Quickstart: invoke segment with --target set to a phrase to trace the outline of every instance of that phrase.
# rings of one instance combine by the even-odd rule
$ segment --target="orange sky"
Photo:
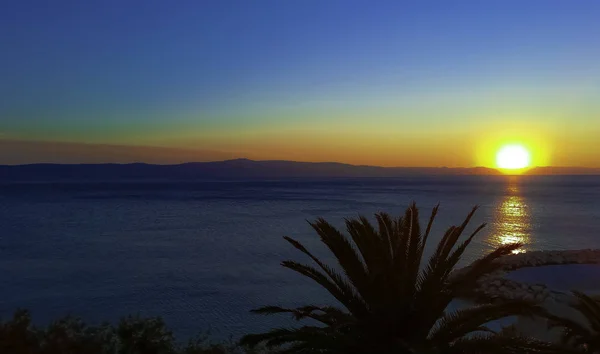
[[[388,132],[350,133],[341,131],[338,135],[318,130],[312,131],[275,131],[271,133],[258,133],[246,132],[231,136],[216,135],[207,139],[183,139],[177,142],[157,142],[155,147],[144,144],[127,145],[22,141],[10,140],[0,140],[0,164],[11,164],[45,162],[70,163],[88,162],[92,163],[111,162],[143,162],[165,164],[195,161],[210,161],[244,157],[258,160],[273,159],[320,162],[332,161],[356,164],[387,166],[430,166],[469,167],[476,166],[495,167],[495,154],[503,144],[521,143],[532,153],[532,166],[565,166],[600,167],[598,143],[594,132],[571,135],[562,134],[559,139],[550,134],[505,134],[499,129],[478,135],[467,132],[455,132],[430,134],[425,138]]]
[[[146,2],[135,4],[80,1],[69,5],[32,8],[21,0],[0,11],[0,32],[10,33],[14,41],[0,41],[0,139],[22,142],[1,144],[0,163],[133,161],[170,163],[238,157],[308,161],[330,161],[384,166],[465,167],[478,166],[495,167],[495,154],[502,144],[522,144],[531,152],[533,165],[600,167],[600,44],[600,1],[467,1],[460,4],[390,1],[373,6],[367,2],[279,1],[276,6],[258,1],[243,1],[231,8],[220,2],[189,1],[174,7],[167,2]],[[139,14],[133,22],[130,13]]]

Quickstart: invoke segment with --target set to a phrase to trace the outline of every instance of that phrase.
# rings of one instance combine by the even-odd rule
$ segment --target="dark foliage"
[[[551,328],[562,327],[562,339],[563,343],[574,347],[585,353],[600,353],[600,300],[580,292],[573,291],[574,301],[569,305],[584,318],[584,323],[568,318],[551,316],[549,322]]]
[[[347,237],[322,218],[310,224],[337,261],[336,267],[329,266],[316,257],[299,242],[289,237],[284,237],[287,242],[311,259],[317,267],[286,260],[282,265],[313,280],[328,291],[343,307],[306,306],[298,308],[284,308],[270,305],[253,311],[259,314],[289,313],[299,320],[308,318],[318,321],[320,325],[286,329],[275,329],[267,333],[246,335],[241,344],[252,346],[262,343],[271,348],[278,348],[286,353],[515,353],[531,352],[562,353],[551,345],[524,338],[493,334],[485,325],[489,322],[513,315],[525,316],[543,313],[541,308],[527,301],[513,301],[482,305],[446,313],[449,304],[458,297],[461,291],[474,287],[481,277],[496,270],[499,266],[495,260],[519,248],[520,244],[504,245],[474,262],[462,272],[454,271],[465,250],[484,225],[480,225],[459,242],[476,210],[472,210],[461,224],[449,228],[440,240],[431,257],[422,265],[424,252],[438,208],[434,207],[425,229],[420,225],[418,208],[413,203],[401,217],[394,218],[384,213],[376,214],[376,226],[364,217],[346,220]]]
[[[233,342],[229,343],[210,343],[206,334],[200,335],[183,346],[176,343],[172,333],[160,318],[145,318],[137,316],[129,316],[122,319],[116,326],[106,323],[96,326],[88,326],[80,319],[69,316],[56,321],[44,328],[34,326],[31,321],[31,317],[28,311],[18,309],[11,320],[0,322],[0,353],[21,354],[168,354],[226,354],[243,353],[252,354]]]

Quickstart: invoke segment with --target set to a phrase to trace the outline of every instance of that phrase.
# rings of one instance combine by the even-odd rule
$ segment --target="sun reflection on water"
[[[520,194],[517,185],[511,184],[508,188],[508,194],[496,210],[494,238],[491,240],[494,247],[517,242],[524,244],[529,244],[529,235],[531,227],[531,222],[527,204],[524,199]],[[527,250],[523,247],[512,252],[514,253],[523,253]]]

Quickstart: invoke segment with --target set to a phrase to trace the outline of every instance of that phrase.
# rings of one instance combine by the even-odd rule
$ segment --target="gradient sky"
[[[531,148],[534,164],[600,167],[600,0],[409,1],[295,0],[161,0],[59,0],[55,1],[3,0],[0,6],[0,139],[18,141],[14,146],[32,141],[97,144],[172,148],[173,155],[185,150],[215,151],[260,159],[285,159],[403,166],[493,166],[494,151],[504,142],[520,142]],[[19,162],[19,150],[5,154],[12,163]],[[40,161],[47,159],[43,149],[39,149]]]

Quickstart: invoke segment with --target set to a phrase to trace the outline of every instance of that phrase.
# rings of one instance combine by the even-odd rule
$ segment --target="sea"
[[[501,244],[520,241],[523,245],[519,251],[600,248],[600,176],[414,176],[405,178],[353,179],[306,179],[184,182],[164,181],[25,183],[0,183],[0,319],[8,319],[17,308],[30,309],[35,323],[42,325],[68,314],[82,317],[87,322],[115,321],[124,315],[161,316],[179,339],[184,340],[203,330],[218,338],[237,337],[245,333],[266,331],[271,328],[298,325],[288,316],[263,316],[250,313],[251,309],[266,305],[294,306],[336,304],[331,296],[311,281],[281,266],[281,261],[290,259],[310,264],[308,259],[284,240],[283,236],[294,237],[324,261],[335,263],[309,224],[321,216],[344,231],[344,219],[364,215],[372,219],[376,212],[386,212],[398,217],[413,200],[420,209],[421,220],[425,224],[432,208],[439,203],[440,209],[427,250],[428,255],[447,227],[461,222],[474,205],[480,207],[471,224],[471,230],[483,222],[488,224],[466,253],[461,264],[466,264]]]

